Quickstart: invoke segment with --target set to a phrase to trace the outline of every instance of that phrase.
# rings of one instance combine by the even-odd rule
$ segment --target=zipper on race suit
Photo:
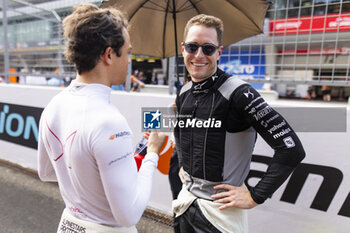
[[[207,128],[205,134],[204,144],[203,155],[203,177],[205,181],[206,179],[206,165],[205,167],[206,163],[206,159],[205,161],[206,155],[207,138],[208,130],[210,128]],[[212,102],[209,116],[208,120],[209,119],[211,118],[214,106],[215,98],[215,93],[213,93]]]
[[[190,184],[189,191],[193,185],[192,171],[192,167],[193,153],[193,128],[191,128],[191,144],[190,161],[190,171],[189,173],[191,181],[191,186]],[[195,118],[196,112],[198,105],[198,100],[196,99],[192,113],[192,118]]]

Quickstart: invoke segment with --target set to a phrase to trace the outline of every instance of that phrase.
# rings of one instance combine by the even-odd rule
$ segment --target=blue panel
[[[219,68],[232,75],[237,76],[237,78],[254,79],[265,79],[265,54],[263,48],[262,50],[242,51],[223,51],[222,55],[219,62]],[[258,90],[262,89],[263,83],[250,83],[254,88]]]

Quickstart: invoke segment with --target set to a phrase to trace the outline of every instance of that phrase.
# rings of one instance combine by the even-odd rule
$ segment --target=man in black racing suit
[[[245,216],[243,209],[249,209],[261,204],[276,191],[289,176],[305,155],[301,142],[291,127],[282,116],[269,106],[256,90],[247,83],[224,72],[216,67],[222,51],[221,41],[222,31],[222,23],[220,19],[210,16],[200,15],[191,19],[186,26],[182,49],[185,63],[192,80],[184,86],[176,100],[178,122],[175,132],[176,146],[179,158],[180,170],[180,177],[184,185],[178,197],[173,203],[173,209],[180,222],[181,232],[245,232],[246,225]],[[248,190],[244,183],[249,171],[252,154],[256,139],[257,133],[273,148],[274,154],[265,174],[255,187]]]

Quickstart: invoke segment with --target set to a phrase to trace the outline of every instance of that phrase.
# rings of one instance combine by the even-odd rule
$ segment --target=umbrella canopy
[[[125,13],[129,21],[130,27],[129,31],[130,35],[133,53],[143,55],[154,56],[163,58],[177,55],[176,50],[178,46],[178,53],[182,52],[178,42],[183,41],[183,34],[185,26],[188,20],[194,16],[200,14],[204,14],[216,16],[222,20],[224,24],[223,45],[226,46],[251,36],[262,33],[264,20],[269,3],[264,0],[110,0],[102,3],[101,7],[115,7]]]

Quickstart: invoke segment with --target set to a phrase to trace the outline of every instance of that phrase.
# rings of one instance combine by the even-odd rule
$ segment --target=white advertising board
[[[346,121],[344,131],[328,129],[319,131],[311,130],[296,130],[303,144],[306,153],[306,157],[290,178],[282,185],[275,194],[262,205],[248,211],[249,219],[249,232],[255,233],[350,233],[350,172],[349,141],[350,137],[349,118],[350,109],[345,109]],[[34,122],[40,117],[41,109],[62,89],[53,87],[36,87],[0,84],[0,158],[27,168],[37,169],[37,150],[29,143],[36,140],[37,134],[37,126]],[[141,107],[166,107],[174,102],[175,96],[136,93],[112,92],[111,100],[127,119],[134,134],[134,145],[142,138]],[[171,194],[167,176],[157,170],[151,198],[149,206],[167,214],[171,214]],[[266,165],[273,154],[273,150],[259,137],[254,152],[251,168],[253,172],[248,181],[249,186],[256,183],[261,173],[268,166]],[[339,120],[332,117],[316,116],[314,122],[319,125],[325,126],[330,122]],[[287,115],[293,115],[295,108],[302,107],[311,108],[315,106],[311,103],[303,107],[293,102],[293,106],[283,106],[292,108],[285,110],[283,114],[289,122]],[[270,104],[275,107],[280,107],[277,102]],[[307,119],[311,126],[313,120]],[[325,122],[320,121],[316,120],[322,118]],[[306,119],[307,115],[301,117]]]

